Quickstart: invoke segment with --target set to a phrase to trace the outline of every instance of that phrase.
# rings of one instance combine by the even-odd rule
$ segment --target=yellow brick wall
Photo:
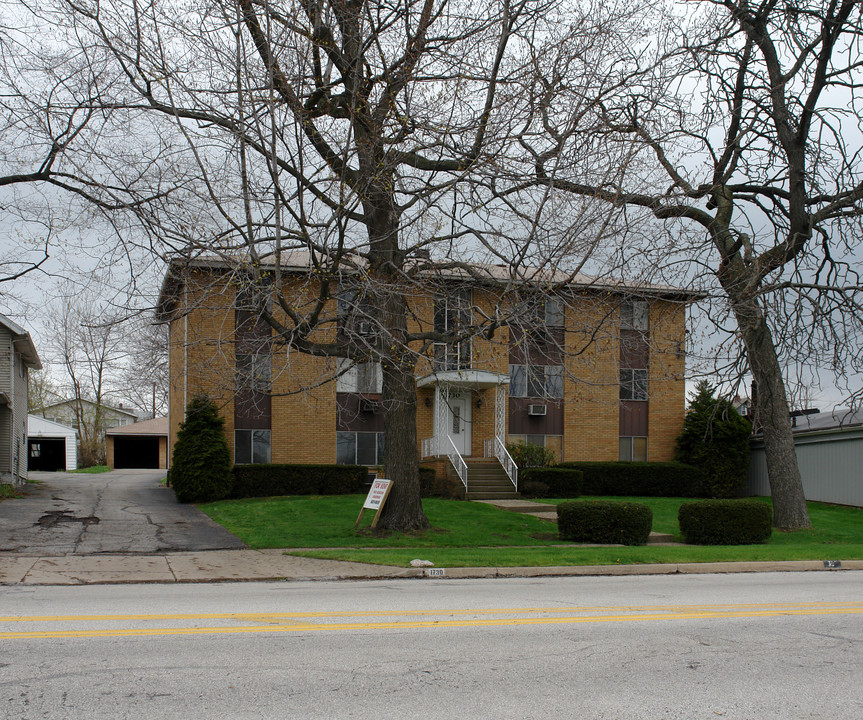
[[[684,304],[664,301],[657,301],[651,305],[650,318],[651,327],[650,334],[649,397],[648,420],[649,426],[648,455],[650,461],[668,461],[673,459],[676,439],[682,430],[685,411],[685,332],[686,310]]]
[[[616,461],[619,456],[619,297],[614,295],[579,295],[565,309],[565,339],[564,420],[563,461]]]
[[[617,460],[619,452],[619,295],[584,293],[566,307],[564,436],[561,451],[563,460]],[[233,452],[234,331],[233,288],[222,280],[198,276],[188,286],[184,305],[179,308],[170,330],[170,443],[172,448],[184,411],[184,400],[203,390],[216,399],[226,420],[226,436]],[[336,360],[307,356],[276,342],[272,356],[272,463],[336,462],[336,383],[327,381],[336,373]],[[667,460],[673,456],[674,440],[682,427],[684,407],[684,342],[685,307],[677,302],[655,301],[651,304],[651,340],[649,430],[649,460]],[[508,374],[509,331],[505,328],[498,330],[493,339],[475,338],[472,346],[473,368]],[[483,455],[483,442],[494,435],[494,389],[472,393],[472,455]],[[419,440],[433,436],[433,389],[425,388],[418,390],[417,432]],[[314,301],[316,289],[305,276],[285,279],[286,299],[301,310]],[[432,297],[409,297],[411,312],[408,323],[409,330],[432,329],[433,307]],[[474,304],[490,313],[496,297],[486,289],[475,290]],[[311,337],[316,340],[335,340],[334,321]],[[418,378],[431,372],[430,362],[420,357],[415,371]],[[336,304],[333,299],[324,314],[335,320]],[[184,376],[186,357],[190,371]]]

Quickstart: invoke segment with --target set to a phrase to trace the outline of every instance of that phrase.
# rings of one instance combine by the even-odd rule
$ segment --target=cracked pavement
[[[0,505],[0,552],[24,556],[55,557],[109,553],[147,554],[207,550],[238,549],[246,547],[242,541],[214,522],[194,506],[177,503],[173,491],[160,484],[165,470],[117,470],[100,474],[78,474],[59,472],[30,472],[32,482],[20,490],[21,497],[3,501]]]

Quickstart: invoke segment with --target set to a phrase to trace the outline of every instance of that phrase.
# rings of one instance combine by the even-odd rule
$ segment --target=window
[[[271,430],[235,430],[235,464],[263,464],[270,463],[271,453]]]
[[[620,400],[631,400],[644,401],[648,400],[648,371],[644,369],[620,369]]]
[[[271,312],[274,275],[269,272],[261,272],[257,279],[249,275],[237,277],[238,286],[235,303],[237,309],[251,312],[255,315],[259,315],[264,309]]]
[[[350,432],[338,431],[337,436],[337,456],[336,463],[341,464],[352,464],[374,466],[382,464],[384,456],[384,433],[366,432]]]
[[[644,332],[649,331],[649,304],[645,301],[623,301],[620,306],[621,324],[621,329],[628,330],[638,330]]]
[[[372,362],[356,364],[349,360],[341,359],[339,366],[339,375],[337,381],[337,392],[369,394],[379,394],[382,389],[382,368],[380,363]]]
[[[337,314],[339,330],[360,336],[368,336],[376,334],[376,325],[371,300],[363,292],[361,288],[344,286],[339,291],[337,298]]]
[[[638,462],[646,462],[648,458],[647,455],[647,437],[620,437],[619,442],[619,460],[629,462],[635,461]]]
[[[436,298],[434,302],[434,332],[442,334],[456,334],[469,331],[472,321],[471,305],[472,301],[472,294],[470,289],[462,288]],[[470,338],[465,338],[456,342],[440,343],[434,343],[434,370],[448,370],[465,369],[471,367],[471,345]]]
[[[561,299],[556,297],[548,297],[545,301],[545,325],[549,327],[560,327],[564,325],[564,305]]]
[[[236,354],[237,381],[238,387],[250,389],[264,393],[269,393],[271,389],[271,356],[267,354]]]
[[[557,399],[563,398],[563,366],[510,365],[510,383],[509,396],[514,397],[531,397]]]

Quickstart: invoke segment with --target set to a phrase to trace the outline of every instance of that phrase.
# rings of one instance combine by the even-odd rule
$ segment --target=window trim
[[[649,378],[647,369],[631,368],[621,368],[619,380],[619,399],[622,401],[648,401],[649,397]]]
[[[336,446],[336,464],[361,465],[368,467],[377,467],[383,464],[384,444],[384,432],[342,431],[337,431]],[[375,435],[375,458],[376,462],[372,464],[358,463],[358,457],[359,445],[357,436],[361,434],[364,435]],[[343,462],[339,456],[339,440],[340,436],[348,436],[353,435],[353,462]]]
[[[271,464],[272,460],[272,431],[268,428],[257,428],[253,429],[234,429],[234,465],[259,464]],[[262,463],[255,463],[255,433],[267,433],[266,453],[267,457],[266,461]],[[239,444],[237,440],[240,433],[249,433],[249,461],[238,460],[237,451]]]
[[[340,393],[357,393],[365,395],[373,395],[382,393],[383,374],[381,362],[372,361],[360,364],[345,358],[339,358],[336,381],[336,391]],[[360,387],[361,367],[368,373],[365,377],[366,381],[371,374],[371,370],[366,369],[374,365],[374,383],[372,389],[364,389]]]
[[[509,396],[516,398],[540,398],[546,400],[562,400],[564,396],[564,371],[562,365],[542,365],[510,364],[510,385]],[[530,394],[537,389],[538,384],[542,386],[542,394]],[[523,379],[516,378],[518,374],[523,375]],[[522,393],[521,384],[524,388]]]
[[[622,457],[623,453],[619,451],[619,462],[649,462],[649,447],[648,436],[619,436],[619,447],[622,451],[623,442],[628,441],[628,458]],[[635,440],[644,440],[644,459],[635,459]]]
[[[620,321],[621,329],[633,330],[637,330],[641,332],[648,332],[650,328],[650,305],[648,301],[644,300],[622,300],[620,306]]]
[[[473,319],[473,289],[468,287],[460,287],[436,295],[433,299],[433,329],[435,333],[445,334],[456,332],[464,327],[470,327]],[[449,370],[468,369],[472,367],[472,347],[471,336],[457,341],[433,343],[432,364],[435,370]],[[450,321],[457,316],[456,323]]]

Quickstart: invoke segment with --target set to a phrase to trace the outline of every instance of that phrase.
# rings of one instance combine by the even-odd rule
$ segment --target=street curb
[[[101,556],[94,562],[93,556],[65,556],[61,558],[22,558],[0,553],[0,586],[58,586],[106,584],[176,584],[242,582],[372,581],[407,579],[468,579],[621,576],[831,571],[863,571],[863,560],[833,561],[789,561],[723,562],[577,566],[448,568],[444,567],[403,568],[302,558],[299,565],[279,550],[265,551],[220,551],[183,554]],[[256,571],[249,573],[250,563],[254,564]],[[237,566],[239,560],[246,570]]]

